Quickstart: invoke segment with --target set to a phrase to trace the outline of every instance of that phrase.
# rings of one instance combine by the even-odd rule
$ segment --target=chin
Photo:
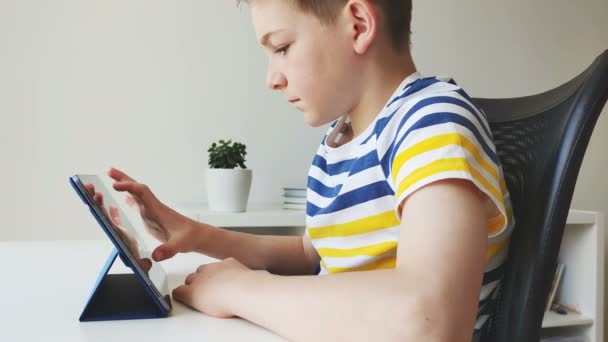
[[[306,123],[310,126],[314,128],[320,127],[335,121],[335,119],[331,118],[327,118],[319,114],[320,113],[310,112],[306,111],[305,113],[304,111],[304,116]]]
[[[312,113],[305,113],[304,117],[307,124],[312,127],[314,128],[322,126],[325,123],[317,117],[318,116],[312,115],[310,114]]]

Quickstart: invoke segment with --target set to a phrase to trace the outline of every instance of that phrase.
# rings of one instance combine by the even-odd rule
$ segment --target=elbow
[[[400,304],[394,308],[394,314],[388,324],[390,333],[389,340],[394,341],[414,341],[437,342],[470,342],[472,338],[474,323],[474,319],[466,319],[467,315],[465,315],[461,312],[457,314],[450,306],[454,304],[433,296],[410,296],[397,301]]]

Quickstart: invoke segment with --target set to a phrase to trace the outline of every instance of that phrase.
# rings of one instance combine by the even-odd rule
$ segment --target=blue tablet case
[[[112,241],[115,246],[101,270],[95,283],[91,294],[79,318],[79,322],[138,319],[159,318],[167,317],[169,313],[156,299],[146,286],[144,280],[135,273],[119,274],[108,274],[118,255],[124,264],[132,270],[129,259],[119,252],[114,241]],[[84,203],[88,205],[80,193],[78,188],[71,178],[70,183]],[[102,223],[89,206],[92,214],[105,231]],[[170,298],[165,298],[166,302],[170,304]]]
[[[156,303],[135,274],[107,274],[119,254],[118,250],[113,249],[99,275],[89,299],[79,319],[80,322],[115,320],[156,318],[168,317],[168,313]]]

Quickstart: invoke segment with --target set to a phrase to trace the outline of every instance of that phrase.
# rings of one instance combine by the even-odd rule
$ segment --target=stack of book
[[[555,304],[555,296],[559,287],[560,282],[563,274],[565,265],[561,263],[558,263],[553,279],[551,288],[550,289],[549,296],[546,307],[546,311],[550,310],[552,305]]]
[[[287,188],[283,188],[284,193],[282,197],[283,203],[283,209],[300,210],[306,210],[306,188],[297,188],[289,187]]]

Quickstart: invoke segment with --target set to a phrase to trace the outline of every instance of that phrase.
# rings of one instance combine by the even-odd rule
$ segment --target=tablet
[[[70,183],[78,195],[87,206],[102,229],[118,251],[119,255],[126,266],[131,268],[135,275],[159,308],[167,315],[171,310],[171,300],[169,292],[167,275],[159,263],[153,261],[151,257],[151,241],[141,218],[136,226],[132,225],[126,211],[115,199],[121,194],[106,186],[98,175],[75,175],[70,178]],[[95,201],[93,195],[86,189],[85,184],[92,184],[97,192],[103,194],[103,208]],[[118,209],[120,220],[120,226],[114,224],[109,216],[110,206]]]

